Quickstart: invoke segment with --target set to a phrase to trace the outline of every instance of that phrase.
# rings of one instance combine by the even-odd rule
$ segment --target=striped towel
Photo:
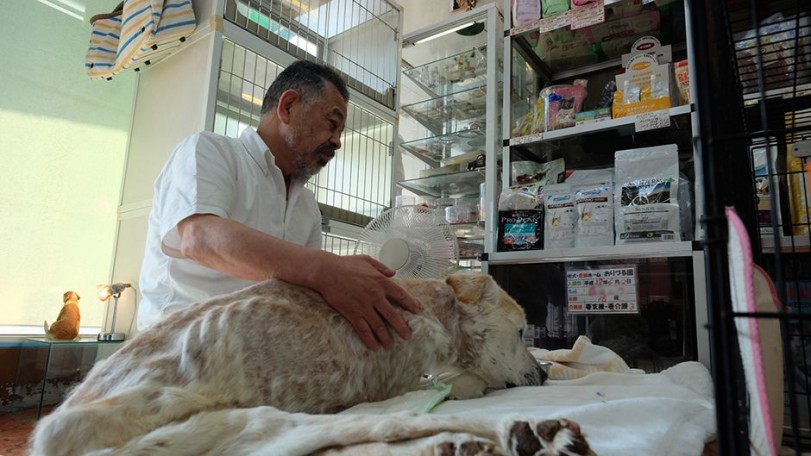
[[[137,69],[144,65],[153,64],[170,54],[180,46],[196,27],[196,20],[192,7],[191,0],[125,0],[122,17],[121,32],[116,58],[118,71],[130,68]]]
[[[121,31],[121,19],[120,12],[118,16],[99,18],[92,21],[92,29],[88,49],[85,58],[85,62],[86,74],[93,79],[106,79],[111,77],[114,73],[119,38]]]

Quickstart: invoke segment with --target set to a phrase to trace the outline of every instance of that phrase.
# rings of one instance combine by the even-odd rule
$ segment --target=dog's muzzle
[[[549,378],[548,371],[551,367],[551,362],[538,362],[536,368],[532,371],[525,373],[523,377],[523,381],[521,385],[508,382],[506,384],[506,388],[512,388],[518,386],[540,386]]]

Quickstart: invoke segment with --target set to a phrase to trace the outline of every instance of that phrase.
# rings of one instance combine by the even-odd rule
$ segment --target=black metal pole
[[[743,105],[735,67],[732,40],[722,1],[688,0],[691,19],[693,55],[694,99],[699,120],[698,136],[694,138],[694,144],[703,170],[704,202],[705,216],[701,219],[705,235],[704,250],[707,275],[706,280],[709,308],[709,327],[711,335],[711,367],[714,379],[719,455],[740,455],[749,453],[748,436],[742,420],[747,416],[737,340],[732,311],[727,250],[728,232],[724,206],[733,205],[743,220],[755,222],[754,226],[750,224],[750,236],[756,233],[756,210],[752,191],[747,191],[752,181],[747,143],[744,138]]]

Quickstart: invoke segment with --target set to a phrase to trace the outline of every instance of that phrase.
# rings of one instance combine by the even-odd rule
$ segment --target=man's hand
[[[410,312],[419,312],[419,304],[410,294],[391,279],[396,272],[368,256],[339,256],[325,251],[308,248],[273,237],[234,221],[207,214],[190,216],[178,224],[178,231],[181,237],[180,250],[184,257],[233,277],[257,281],[273,277],[318,291],[332,307],[349,321],[363,342],[371,349],[391,346],[392,338],[388,330],[389,325],[404,339],[409,339],[412,333],[405,321],[393,305],[397,305]]]
[[[377,349],[381,344],[388,349],[392,344],[392,338],[388,329],[389,324],[405,341],[411,338],[411,332],[406,322],[393,305],[397,305],[410,312],[415,313],[420,311],[419,303],[410,294],[391,279],[395,271],[366,255],[346,256],[338,256],[330,254],[317,264],[319,283],[312,285],[325,299],[327,303],[347,319],[366,346],[371,349]]]

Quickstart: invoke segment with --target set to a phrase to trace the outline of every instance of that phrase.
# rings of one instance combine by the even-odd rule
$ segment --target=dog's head
[[[502,289],[496,283],[488,274],[455,274],[448,277],[446,281],[455,291],[460,310],[460,326],[464,335],[459,348],[459,367],[469,373],[480,377],[489,387],[498,389],[514,386],[542,385],[548,376],[523,342],[523,333],[526,328],[526,318],[523,308]]]
[[[63,303],[67,303],[72,301],[77,303],[80,298],[80,296],[74,291],[68,291],[63,294]]]

